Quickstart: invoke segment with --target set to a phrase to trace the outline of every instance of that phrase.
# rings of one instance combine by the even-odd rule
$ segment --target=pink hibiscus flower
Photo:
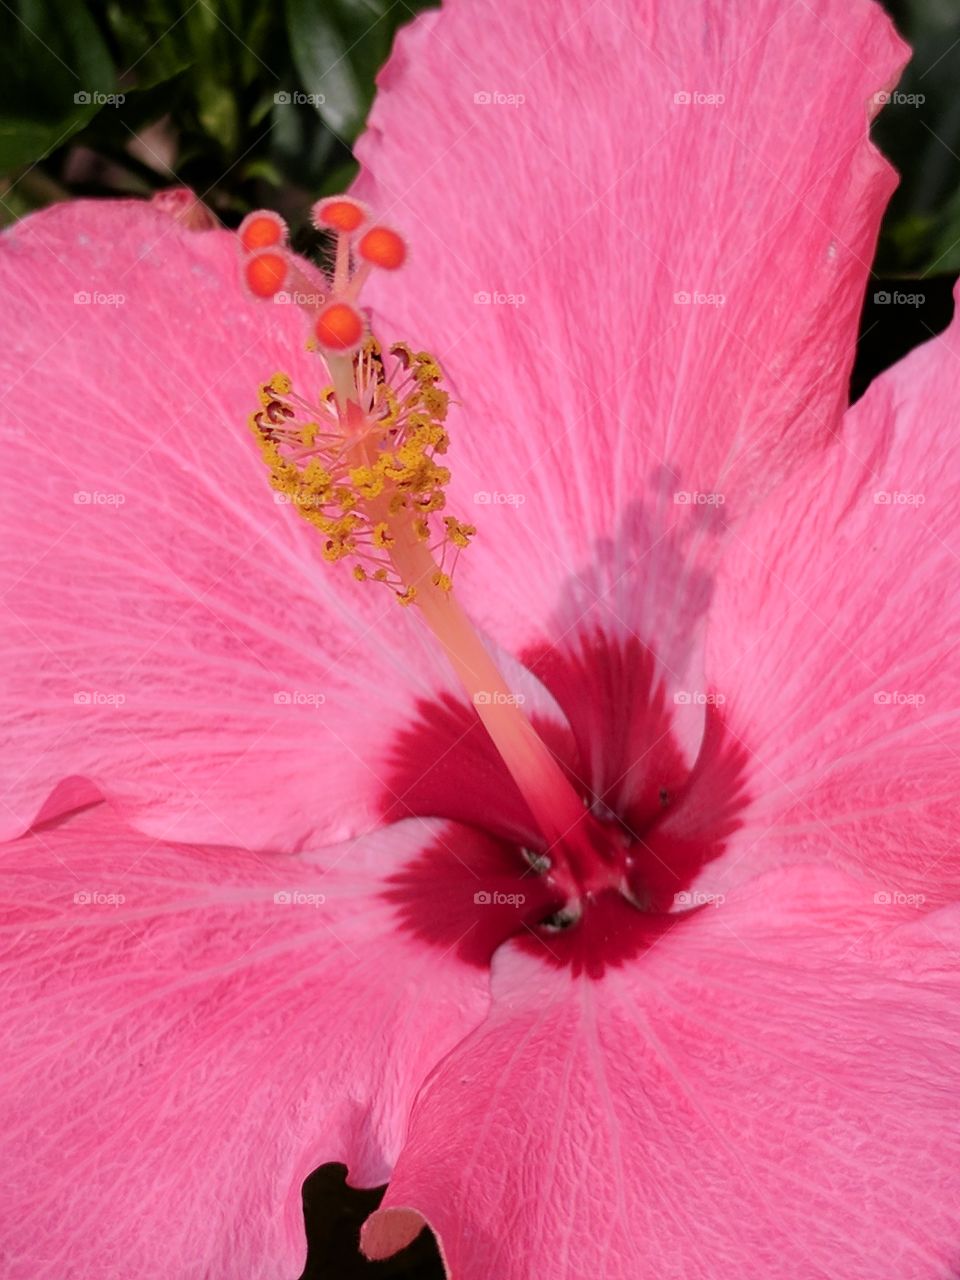
[[[248,296],[292,281],[319,287],[310,265],[240,258],[237,236],[202,229],[195,203],[64,205],[27,219],[0,245],[8,505],[2,559],[6,720],[2,1259],[9,1280],[282,1280],[304,1259],[300,1187],[322,1161],[342,1160],[365,1186],[390,1180],[361,1244],[374,1259],[401,1248],[428,1222],[456,1280],[949,1280],[959,1257],[956,587],[960,337],[956,325],[878,380],[844,415],[845,393],[876,226],[894,177],[866,138],[872,95],[890,85],[905,54],[886,18],[852,0],[815,0],[795,7],[477,1],[421,17],[401,36],[359,152],[365,167],[353,195],[407,237],[400,273],[373,270],[362,294],[384,350],[353,360],[356,286],[334,280],[342,310],[318,316],[334,397],[302,311]],[[272,502],[255,441],[243,426],[266,386],[255,425],[282,502]],[[395,267],[404,248],[388,233],[356,256]],[[331,516],[324,467],[361,500]]]

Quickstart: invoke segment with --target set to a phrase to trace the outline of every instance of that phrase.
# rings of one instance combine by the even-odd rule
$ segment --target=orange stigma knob
[[[287,240],[288,232],[286,224],[278,214],[268,210],[257,210],[246,216],[239,226],[238,233],[242,246],[246,251],[251,252],[285,244]]]
[[[317,317],[315,324],[315,335],[320,346],[325,350],[339,354],[345,354],[358,348],[363,338],[365,329],[363,317],[357,309],[346,301],[334,301],[323,309]]]
[[[390,228],[383,226],[373,226],[361,238],[357,247],[359,257],[373,265],[389,270],[395,270],[403,266],[407,253],[406,246],[401,236]]]
[[[318,201],[313,207],[312,214],[314,224],[319,231],[332,231],[349,234],[354,232],[367,220],[367,213],[363,205],[349,197],[339,196]]]
[[[275,296],[285,285],[290,270],[284,253],[269,250],[252,254],[244,264],[244,278],[249,291],[257,298],[266,299]]]

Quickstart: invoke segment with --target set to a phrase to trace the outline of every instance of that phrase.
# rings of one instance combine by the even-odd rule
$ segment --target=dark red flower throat
[[[454,698],[419,703],[419,721],[396,740],[384,803],[385,819],[440,818],[450,822],[408,869],[395,877],[388,893],[407,929],[440,950],[454,949],[471,964],[488,965],[495,950],[510,937],[551,963],[596,976],[642,952],[691,913],[722,902],[722,895],[691,889],[705,866],[719,856],[743,809],[743,749],[729,738],[716,697],[703,695],[704,722],[700,748],[692,766],[685,763],[675,736],[675,703],[667,700],[651,652],[636,639],[616,640],[596,631],[580,641],[575,653],[551,649],[524,654],[524,664],[546,686],[564,712],[570,728],[530,717],[584,802],[582,812],[559,840],[547,841],[473,709]],[[559,858],[572,870],[578,892],[573,899],[551,872]]]

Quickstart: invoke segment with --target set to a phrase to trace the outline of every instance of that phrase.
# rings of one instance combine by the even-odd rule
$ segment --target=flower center
[[[296,391],[289,376],[276,372],[259,390],[260,405],[249,421],[275,490],[322,535],[322,555],[332,562],[347,560],[358,583],[374,582],[390,589],[401,606],[413,607],[437,638],[539,828],[543,872],[566,920],[578,918],[584,898],[614,888],[630,901],[628,847],[590,813],[559,762],[524,713],[452,590],[457,559],[476,531],[445,510],[450,470],[439,462],[450,446],[446,422],[449,403],[439,363],[431,354],[397,343],[384,352],[369,330],[368,318],[359,308],[359,294],[372,269],[399,270],[407,257],[403,239],[391,228],[371,223],[366,209],[348,196],[319,201],[313,212],[315,226],[334,237],[332,279],[286,251],[287,233],[283,221],[270,212],[251,213],[238,230],[248,291],[265,300],[287,289],[312,318],[308,347],[320,356],[326,371],[326,386],[312,399]]]
[[[484,968],[507,939],[546,962],[598,977],[610,968],[628,964],[695,913],[722,907],[726,873],[717,865],[744,813],[746,752],[726,728],[721,710],[709,704],[699,751],[692,763],[679,743],[673,702],[665,698],[654,654],[633,636],[619,637],[588,629],[573,645],[528,650],[518,656],[541,679],[565,713],[569,728],[539,721],[537,727],[565,764],[589,805],[572,836],[582,855],[579,899],[565,898],[550,877],[551,861],[565,846],[547,847],[488,740],[460,702],[448,695],[418,703],[416,716],[394,741],[382,801],[384,819],[433,818],[435,835],[419,856],[393,877],[385,896],[397,911],[400,927],[439,953],[454,950],[467,962]],[[424,768],[423,760],[442,757],[442,769]]]

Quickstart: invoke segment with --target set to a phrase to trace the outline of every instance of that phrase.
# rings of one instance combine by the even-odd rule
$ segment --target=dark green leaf
[[[115,109],[108,99],[115,91],[115,75],[109,51],[83,0],[16,0],[4,4],[3,37],[0,41],[0,170],[7,171],[35,162],[76,133],[101,109]]]

